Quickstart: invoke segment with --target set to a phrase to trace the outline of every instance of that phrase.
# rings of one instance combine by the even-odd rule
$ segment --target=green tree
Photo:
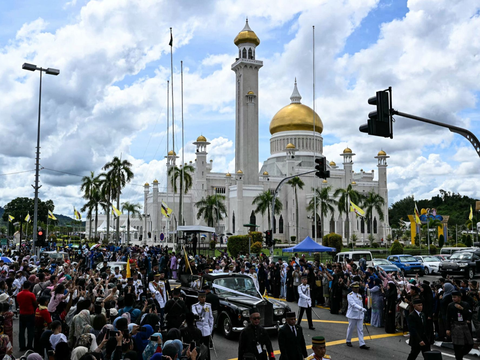
[[[131,169],[132,165],[128,160],[122,160],[115,156],[111,161],[104,165],[103,170],[108,171],[109,175],[109,179],[111,182],[112,197],[116,199],[117,204],[116,208],[119,209],[120,207],[120,197],[122,189],[135,177]],[[120,218],[119,216],[115,219],[117,220],[116,229],[116,238],[118,242],[120,232],[119,226],[120,222]]]
[[[445,240],[444,236],[443,234],[439,236],[439,248],[442,248],[444,246]]]
[[[404,248],[402,244],[397,240],[395,240],[392,245],[390,249],[391,256],[392,255],[403,254],[404,252]]]
[[[362,202],[363,208],[365,212],[365,216],[370,225],[370,234],[372,235],[374,231],[373,228],[373,212],[376,211],[379,217],[380,221],[384,220],[383,206],[385,205],[385,201],[382,196],[372,191],[370,191],[367,195],[363,197]]]
[[[340,214],[345,213],[346,217],[346,232],[347,244],[349,244],[350,227],[349,214],[349,209],[350,207],[349,200],[355,203],[355,204],[359,204],[362,197],[353,187],[352,184],[349,184],[346,189],[340,188],[335,190],[334,197],[338,197],[337,204],[338,209]]]
[[[110,228],[110,216],[112,209],[111,205],[112,195],[112,187],[111,174],[107,173],[102,173],[99,175],[100,183],[100,197],[102,200],[100,204],[106,216],[106,239],[107,243],[109,242]]]
[[[319,206],[321,210],[320,212],[322,233],[320,235],[323,239],[323,233],[325,232],[324,219],[329,213],[333,216],[334,212],[334,206],[337,206],[337,201],[330,197],[331,186],[327,186],[320,188],[311,188],[314,194],[312,198],[309,202],[307,206],[307,211],[311,212],[315,223],[316,221],[316,216]],[[317,226],[314,226],[315,231]]]
[[[219,220],[223,220],[224,216],[226,217],[227,215],[226,207],[224,201],[226,196],[218,194],[209,195],[205,198],[203,198],[199,201],[195,203],[195,207],[197,207],[197,219],[202,219],[206,222],[208,226],[213,227],[215,223],[217,225]]]
[[[436,234],[438,231],[438,227],[441,226],[439,227],[443,226],[442,222],[440,220],[432,218],[428,218],[428,223],[422,224],[422,229],[425,230],[426,234],[427,234],[426,238],[427,240],[429,235],[428,232],[430,230],[435,230]],[[433,242],[431,238],[430,240],[430,244],[434,243],[434,240]]]
[[[256,205],[254,212],[255,214],[259,213],[263,216],[267,212],[268,229],[272,229],[271,224],[271,206],[273,198],[273,194],[270,190],[266,190],[255,197],[252,202],[252,205]],[[275,210],[274,214],[279,215],[283,209],[283,205],[277,197],[275,200]]]
[[[168,176],[170,180],[173,187],[174,192],[177,193],[177,182],[179,185],[180,190],[179,207],[179,212],[178,216],[180,225],[183,225],[183,199],[184,195],[190,190],[193,184],[192,177],[193,172],[194,174],[194,167],[191,165],[187,165],[178,167],[176,166],[170,168],[168,171]],[[183,171],[183,178],[182,175],[182,169]]]
[[[82,179],[81,190],[84,194],[83,196],[88,202],[83,206],[81,210],[82,212],[87,211],[87,217],[90,221],[89,232],[89,239],[91,239],[92,231],[92,215],[95,211],[95,228],[94,237],[97,238],[98,218],[98,212],[99,204],[101,200],[101,179],[97,176],[91,171],[89,176],[84,176]]]
[[[142,209],[140,204],[125,202],[123,203],[122,204],[122,212],[125,211],[127,212],[127,245],[131,244],[130,243],[130,217],[134,218],[136,217],[141,218],[141,212],[138,210]]]
[[[302,190],[305,184],[304,183],[300,178],[300,177],[297,176],[287,181],[287,184],[291,186],[294,190],[295,201],[296,213],[296,217],[295,221],[296,225],[296,237],[298,240],[299,236],[298,233],[299,229],[298,228],[299,224],[298,203],[298,199],[297,188],[301,190]]]

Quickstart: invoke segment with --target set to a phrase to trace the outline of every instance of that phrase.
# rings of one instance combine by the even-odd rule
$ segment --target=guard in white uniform
[[[346,346],[352,347],[351,341],[353,330],[356,328],[360,346],[361,349],[369,349],[369,347],[365,344],[363,332],[363,326],[364,314],[367,310],[363,306],[362,296],[358,292],[360,287],[358,282],[354,282],[351,284],[352,292],[347,295],[348,304],[348,308],[346,316],[349,322],[346,338]]]
[[[192,313],[199,318],[196,323],[197,328],[201,331],[202,335],[202,342],[209,350],[210,346],[210,338],[213,330],[214,322],[212,307],[209,303],[206,303],[206,295],[205,291],[201,290],[198,293],[198,302],[192,306]],[[208,351],[208,359],[210,359],[210,351]]]
[[[164,282],[160,280],[160,274],[155,274],[154,281],[149,282],[149,288],[150,292],[154,295],[155,299],[154,301],[157,308],[157,313],[160,318],[161,328],[165,327],[164,326],[164,310],[167,298],[167,296]]]
[[[328,355],[326,355],[326,342],[324,337],[322,336],[314,336],[316,337],[312,337],[312,349],[314,352],[305,359],[308,360],[327,360],[332,358]]]
[[[312,309],[310,293],[310,287],[307,283],[308,279],[306,275],[301,277],[302,284],[298,286],[299,299],[298,301],[299,311],[299,315],[297,319],[297,325],[300,326],[303,316],[304,312],[306,312],[310,331],[311,330],[316,330],[313,326],[312,317]]]
[[[253,265],[251,265],[249,269],[249,271],[248,275],[252,278],[254,283],[257,290],[259,290],[259,286],[257,274],[255,270],[255,266]]]

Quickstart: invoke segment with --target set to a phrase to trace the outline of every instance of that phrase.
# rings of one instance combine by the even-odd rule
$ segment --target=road
[[[302,322],[303,331],[307,345],[308,353],[311,354],[310,346],[312,337],[320,335],[326,337],[327,347],[327,354],[334,359],[358,359],[364,356],[370,359],[406,359],[410,351],[410,347],[405,341],[409,338],[403,336],[403,333],[399,332],[395,334],[386,334],[384,329],[368,326],[369,336],[364,327],[365,338],[367,345],[371,347],[370,350],[360,350],[358,346],[358,338],[353,338],[352,342],[354,346],[350,348],[345,345],[345,337],[348,324],[347,319],[342,315],[331,315],[328,309],[318,307],[314,309],[313,319],[315,330],[309,330],[306,318]],[[238,338],[234,340],[227,340],[218,332],[216,332],[214,338],[215,347],[217,354],[211,349],[211,358],[222,360],[233,360],[237,358],[238,346]],[[14,319],[14,354],[17,359],[22,355],[18,350],[18,319]],[[449,349],[433,346],[431,350],[438,350],[442,352],[444,359],[454,358],[453,351]],[[276,335],[271,334],[271,338],[277,360],[280,356],[279,347]],[[431,282],[439,278],[439,276],[428,275],[421,278]],[[294,303],[289,303],[292,310],[298,313],[298,306]],[[477,357],[468,354],[464,359],[472,360]]]

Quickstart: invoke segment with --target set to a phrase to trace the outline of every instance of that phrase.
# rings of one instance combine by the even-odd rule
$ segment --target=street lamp
[[[34,198],[34,210],[33,233],[33,238],[32,249],[35,254],[35,243],[37,239],[37,231],[38,209],[39,170],[40,138],[41,111],[41,104],[42,82],[42,73],[44,72],[47,74],[57,76],[61,72],[57,69],[49,68],[45,69],[37,66],[33,64],[25,63],[22,65],[22,69],[30,71],[34,71],[38,70],[40,73],[39,98],[38,115],[37,142],[36,150],[35,173]]]

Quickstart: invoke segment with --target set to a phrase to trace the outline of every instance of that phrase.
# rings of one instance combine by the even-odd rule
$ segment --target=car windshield
[[[400,262],[417,262],[419,261],[412,256],[403,256],[405,257],[400,257]]]
[[[392,264],[388,261],[384,259],[375,259],[374,261],[375,265],[390,265]]]
[[[462,252],[458,252],[456,253],[455,253],[448,259],[453,260],[468,260],[472,259],[473,254],[469,253]]]
[[[423,259],[425,263],[426,262],[438,262],[439,260],[438,258],[434,257],[427,257]]]
[[[215,288],[217,294],[227,296],[239,296],[238,292],[243,293],[260,298],[261,297],[255,286],[253,280],[249,277],[229,277],[227,278],[213,279],[213,284],[223,287],[222,289],[217,287]],[[227,289],[233,289],[236,292],[231,292]]]

